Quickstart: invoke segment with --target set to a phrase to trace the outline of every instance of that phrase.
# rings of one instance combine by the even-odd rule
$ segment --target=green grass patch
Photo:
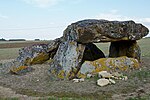
[[[102,51],[105,55],[106,56],[110,55],[109,54],[109,50],[110,42],[106,43],[95,43],[96,46],[101,50],[102,50]]]
[[[6,49],[0,49],[0,60],[7,59],[13,59],[17,57],[18,55],[19,49],[21,48],[8,48]]]
[[[98,98],[100,98],[100,100],[108,100],[106,99],[111,98],[112,94],[111,92],[105,92],[105,93],[102,91],[101,91],[94,93],[87,94],[85,93],[79,94],[71,92],[53,92],[45,93],[32,90],[28,89],[17,89],[16,92],[20,94],[31,96],[36,97],[44,97],[42,98],[44,99],[38,99],[41,100],[71,100],[69,99],[74,100],[94,100]],[[45,96],[49,98],[47,99],[44,98]]]
[[[150,95],[146,96],[140,97],[132,97],[126,100],[150,100]]]
[[[20,99],[13,97],[15,98],[1,98],[0,96],[0,100],[18,100]]]
[[[141,80],[146,79],[144,78],[149,78],[150,76],[150,70],[143,70],[139,71],[136,72],[131,76],[136,77]]]
[[[141,56],[146,57],[150,57],[150,45],[149,47],[150,42],[150,38],[145,38],[140,40],[139,39],[138,43],[141,49]]]

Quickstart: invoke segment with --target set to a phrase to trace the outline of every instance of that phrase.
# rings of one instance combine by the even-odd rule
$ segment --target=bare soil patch
[[[141,65],[142,65],[141,69],[132,71],[124,74],[128,76],[129,79],[127,81],[117,80],[115,85],[109,85],[104,87],[100,87],[96,85],[96,82],[97,78],[85,79],[85,81],[80,83],[74,83],[71,81],[52,81],[49,79],[48,70],[50,66],[47,64],[36,65],[30,66],[35,69],[34,70],[24,75],[13,75],[9,73],[5,73],[5,74],[0,73],[0,98],[15,97],[22,99],[23,96],[27,99],[31,99],[30,98],[38,100],[40,98],[48,98],[53,96],[61,98],[63,97],[74,98],[94,99],[103,100],[107,99],[110,100],[122,100],[134,98],[146,98],[146,100],[150,98],[150,67],[149,60],[150,62],[150,57],[143,57]],[[7,60],[3,61],[0,62],[2,63],[7,62]],[[2,69],[8,71],[7,67],[6,69]]]

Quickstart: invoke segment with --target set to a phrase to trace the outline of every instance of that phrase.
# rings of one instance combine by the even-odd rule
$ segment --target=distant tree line
[[[6,41],[6,40],[2,38],[1,40],[0,38],[0,41]]]
[[[7,41],[27,41],[24,39],[10,39]]]
[[[26,41],[26,39],[11,39],[7,40],[3,38],[1,39],[0,40],[1,41]],[[34,41],[40,41],[40,39],[34,39]]]
[[[24,39],[11,39],[7,40],[3,38],[1,39],[0,40],[1,41],[27,41]]]

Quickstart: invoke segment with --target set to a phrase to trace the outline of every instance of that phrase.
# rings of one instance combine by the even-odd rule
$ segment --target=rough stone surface
[[[147,28],[141,24],[138,24],[133,21],[112,21],[102,20],[88,19],[90,20],[85,20],[79,21],[75,23],[73,23],[66,28],[63,35],[65,40],[74,40],[81,43],[85,43],[102,42],[108,42],[124,40],[138,40],[147,35],[149,31],[148,28]]]
[[[84,82],[84,78],[80,78],[82,79],[73,79],[73,82],[76,83],[80,82]]]
[[[37,45],[33,45],[31,46],[25,47],[19,50],[19,58],[18,56],[17,61],[21,63],[23,65],[29,65],[36,64],[40,64],[44,62],[49,59],[49,53],[47,51],[48,48],[46,44],[35,44]]]
[[[97,81],[97,85],[101,86],[102,87],[108,85],[110,83],[108,79],[102,78],[103,79],[98,79]]]
[[[28,72],[30,72],[34,69],[33,68],[26,66],[21,66],[17,67],[11,67],[10,70],[11,73],[14,74],[18,75],[25,74]]]
[[[82,65],[80,71],[81,74],[85,75],[89,73],[95,74],[96,73],[103,71],[110,71],[114,72],[118,71],[116,72],[121,71],[127,71],[131,69],[139,68],[139,64],[138,60],[137,60],[133,58],[129,58],[125,56],[121,57],[115,58],[103,58],[93,61],[85,61]]]
[[[125,56],[137,59],[139,61],[140,61],[141,51],[139,46],[136,41],[118,41],[116,42],[111,42],[111,43],[109,51],[109,57],[116,57]]]
[[[53,60],[54,60],[51,64],[50,71],[50,75],[51,79],[71,79],[75,78],[77,74],[80,69],[82,62],[83,55],[85,47],[85,45],[80,44],[74,41],[64,41],[66,42],[62,42],[59,46],[58,50]]]
[[[112,76],[112,74],[111,74],[106,71],[102,71],[98,73],[99,78],[111,78]]]
[[[59,46],[62,41],[62,37],[60,38],[56,38],[58,39],[52,40],[52,41],[48,43],[48,48],[47,52],[49,52],[51,60],[53,58],[56,53]]]
[[[56,53],[62,38],[58,38],[56,39],[51,41],[47,44],[36,44],[31,46],[25,47],[19,50],[19,58],[18,56],[17,61],[21,63],[21,65],[26,65],[39,64],[43,63],[51,58],[52,59]]]
[[[108,80],[113,84],[117,83],[114,81],[116,80],[111,79]]]
[[[119,77],[123,76],[122,73],[117,72],[113,72],[112,75],[115,77]]]

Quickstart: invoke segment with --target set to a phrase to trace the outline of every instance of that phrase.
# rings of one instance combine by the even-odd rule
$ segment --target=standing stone
[[[58,78],[58,80],[63,79],[71,79],[76,78],[76,76],[78,72],[80,69],[82,62],[83,54],[85,49],[85,45],[80,44],[74,41],[65,41],[60,44],[57,52],[56,55],[55,55],[53,60],[54,60],[51,64],[50,71],[50,75],[51,79],[57,80]]]
[[[128,57],[138,59],[136,60],[140,61],[141,52],[140,48],[137,43],[136,41],[117,41],[115,42],[111,42],[110,48],[109,51],[109,57],[114,57],[127,56]]]

